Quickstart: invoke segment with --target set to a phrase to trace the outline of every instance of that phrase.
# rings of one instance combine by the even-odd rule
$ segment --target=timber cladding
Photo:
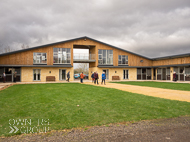
[[[181,58],[167,59],[155,61],[153,61],[153,66],[166,65],[182,64],[186,64],[190,63],[190,57],[179,57]]]
[[[0,64],[5,65],[33,65],[33,53],[36,52],[47,53],[47,65],[53,65],[53,48],[70,48],[71,50],[71,64],[73,67],[73,46],[76,45],[89,45],[94,46],[90,48],[89,53],[97,55],[96,56],[96,62],[94,63],[90,63],[90,67],[97,67],[98,65],[98,50],[101,49],[109,50],[113,50],[113,66],[118,66],[118,55],[128,55],[128,65],[131,66],[155,66],[164,65],[183,64],[190,63],[190,57],[183,57],[172,59],[158,60],[154,60],[154,61],[145,57],[125,51],[121,49],[115,48],[110,45],[109,45],[87,38],[84,41],[84,38],[79,38],[81,39],[72,40],[61,43],[57,43],[49,45],[45,45],[39,48],[32,48],[26,51],[23,51],[6,55],[4,55],[0,56]]]
[[[33,65],[33,53],[36,52],[47,53],[47,65],[53,65],[53,48],[71,48],[71,65],[73,65],[73,45],[91,45],[95,46],[93,47],[88,51],[92,54],[96,54],[96,60],[95,64],[90,64],[93,66],[98,66],[98,49],[114,50],[113,51],[113,64],[114,66],[118,66],[118,55],[128,55],[129,65],[130,66],[150,66],[152,65],[152,61],[142,57],[123,51],[109,46],[89,39],[83,40],[85,39],[80,39],[78,40],[70,41],[53,45],[49,45],[39,48],[29,50],[21,52],[11,54],[2,56],[0,56],[0,64],[13,65]],[[140,60],[143,60],[143,62],[140,62]]]

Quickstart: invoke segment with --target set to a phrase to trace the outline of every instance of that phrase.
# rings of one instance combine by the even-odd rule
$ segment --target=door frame
[[[67,77],[66,76],[67,72],[66,74],[66,69],[59,69],[59,81],[63,81],[66,80]],[[62,78],[62,71],[65,70],[65,79]],[[61,75],[60,73],[61,70]]]

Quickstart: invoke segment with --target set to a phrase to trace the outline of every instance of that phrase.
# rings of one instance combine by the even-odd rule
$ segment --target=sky
[[[150,58],[181,54],[190,53],[190,0],[79,0],[18,0],[0,0],[0,52],[2,52],[9,47],[13,50],[21,49],[23,44],[32,47],[71,39],[86,36],[115,46],[127,50]]]

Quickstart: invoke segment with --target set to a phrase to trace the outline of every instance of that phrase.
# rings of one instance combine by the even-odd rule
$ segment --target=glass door
[[[13,81],[12,68],[5,68],[6,80],[6,82],[12,82]]]
[[[123,70],[123,79],[128,79],[128,70]]]
[[[36,81],[40,81],[41,79],[41,69],[33,69],[33,80]]]
[[[166,80],[166,68],[163,68],[162,71],[162,80]]]
[[[60,69],[59,72],[59,80],[66,80],[66,70]]]

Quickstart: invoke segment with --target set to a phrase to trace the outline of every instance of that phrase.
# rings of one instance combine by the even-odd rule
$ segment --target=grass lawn
[[[8,88],[0,92],[0,136],[5,135],[14,135],[9,133],[11,131],[11,127],[15,126],[19,128],[19,131],[15,134],[19,134],[22,132],[26,132],[26,128],[27,129],[33,128],[33,132],[37,131],[37,126],[40,131],[45,126],[49,126],[51,130],[59,130],[67,128],[82,127],[107,124],[112,123],[131,121],[135,121],[151,119],[176,117],[186,115],[190,115],[190,103],[164,99],[147,96],[133,93],[126,92],[114,89],[100,87],[88,85],[73,83],[65,83],[57,84],[33,84],[15,85]],[[27,120],[26,125],[23,120],[23,119]],[[47,121],[42,122],[42,119]],[[31,123],[27,123],[31,121]]]
[[[130,85],[145,86],[151,87],[162,88],[166,89],[179,90],[190,91],[190,84],[188,83],[176,83],[160,82],[146,81],[140,82],[142,81],[127,81],[123,82],[110,82],[113,83],[126,84]]]

